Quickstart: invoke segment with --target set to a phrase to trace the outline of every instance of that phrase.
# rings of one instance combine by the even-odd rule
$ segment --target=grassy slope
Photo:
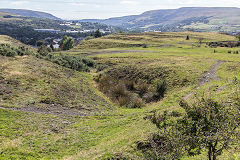
[[[124,49],[124,47],[136,47],[133,45],[141,45],[146,44],[147,46],[156,47],[169,47],[169,45],[172,45],[176,47],[181,47],[186,45],[187,43],[187,46],[191,46],[194,42],[198,42],[200,38],[203,38],[203,42],[206,41],[210,42],[213,41],[233,40],[237,40],[234,37],[226,35],[215,33],[202,33],[180,32],[179,33],[171,32],[169,33],[148,33],[132,34],[128,35],[124,34],[115,34],[103,37],[104,38],[99,38],[86,41],[84,41],[78,46],[73,49],[73,51],[77,51],[93,49],[99,49],[116,48],[120,49],[118,48]],[[190,42],[185,40],[188,34],[190,38]]]
[[[19,41],[8,36],[4,35],[0,35],[0,44],[4,43],[5,44],[12,44],[17,46],[21,45],[25,45],[23,44]]]
[[[143,140],[155,131],[155,127],[147,120],[142,119],[153,110],[165,111],[163,110],[179,110],[178,102],[182,97],[190,92],[198,84],[198,80],[205,71],[206,71],[220,59],[228,61],[219,67],[218,75],[222,78],[212,82],[202,87],[202,88],[220,96],[225,97],[231,92],[231,88],[224,88],[223,92],[217,93],[216,87],[226,85],[234,76],[239,74],[239,69],[238,67],[240,59],[239,55],[231,55],[227,54],[228,48],[216,48],[217,53],[213,54],[213,49],[207,48],[203,45],[200,49],[196,47],[192,48],[192,43],[195,44],[201,36],[205,41],[222,40],[234,40],[234,37],[219,34],[207,33],[153,33],[155,34],[134,35],[138,39],[132,40],[133,35],[122,35],[109,36],[112,42],[116,44],[120,41],[127,44],[134,43],[140,43],[147,44],[154,47],[144,48],[140,47],[130,48],[110,48],[99,50],[94,47],[83,51],[78,49],[85,48],[93,41],[106,41],[108,37],[92,40],[82,44],[77,48],[68,54],[76,54],[111,51],[128,50],[127,53],[118,53],[98,54],[90,55],[100,63],[109,64],[109,69],[122,67],[128,65],[148,69],[153,69],[157,72],[159,67],[167,67],[176,74],[169,73],[169,79],[174,78],[179,81],[183,77],[192,82],[185,86],[181,86],[171,89],[167,94],[166,98],[160,102],[151,104],[144,108],[140,109],[135,109],[115,108],[111,110],[103,108],[102,115],[81,117],[79,116],[47,115],[19,112],[2,109],[0,109],[0,143],[1,159],[19,158],[32,159],[42,158],[47,159],[98,159],[104,155],[118,153],[126,154],[136,158],[139,153],[135,149],[136,141]],[[89,84],[93,83],[93,76],[77,72],[68,77],[69,70],[65,69],[42,60],[38,62],[32,57],[24,57],[22,58],[6,59],[2,62],[11,62],[7,69],[5,69],[4,76],[11,76],[11,72],[15,71],[15,73],[22,72],[27,73],[27,76],[15,75],[22,83],[26,83],[33,78],[40,79],[40,82],[35,82],[36,86],[32,87],[34,91],[24,92],[30,94],[24,95],[19,94],[21,98],[17,99],[13,98],[16,102],[25,104],[25,99],[29,99],[32,97],[34,101],[39,102],[39,85],[44,86],[46,91],[51,91],[51,86],[62,84],[72,87],[72,84],[78,84],[75,80],[79,79]],[[94,90],[97,96],[100,93],[89,85],[83,85],[79,84],[80,89],[87,87],[87,90]],[[230,159],[235,154],[226,152],[221,159]],[[205,153],[193,159],[206,159]],[[22,84],[20,89],[25,89],[29,85]],[[186,35],[190,35],[190,41],[185,41]],[[236,160],[240,155],[236,151],[231,151],[236,153]],[[96,109],[87,113],[98,113]],[[146,52],[132,52],[141,50]],[[43,69],[37,65],[44,66]],[[94,103],[90,100],[89,104]],[[235,48],[231,50],[239,50]],[[129,50],[133,50],[130,54]],[[123,40],[118,40],[122,37]]]

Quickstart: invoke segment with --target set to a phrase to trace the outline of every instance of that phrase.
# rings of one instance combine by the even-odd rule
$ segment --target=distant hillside
[[[43,12],[29,10],[21,9],[0,9],[0,12],[5,12],[17,15],[29,17],[41,18],[46,19],[61,20],[60,18],[56,17],[51,14]]]
[[[240,8],[226,7],[186,7],[184,8],[175,9],[155,10],[146,12],[140,15],[127,16],[107,19],[103,20],[81,20],[83,21],[87,21],[104,23],[110,25],[114,25],[134,30],[149,30],[172,31],[179,31],[189,29],[197,31],[227,31],[225,32],[232,31],[236,31],[240,30]]]

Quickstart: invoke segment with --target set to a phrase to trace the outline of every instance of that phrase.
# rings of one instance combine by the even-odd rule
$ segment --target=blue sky
[[[79,19],[98,18],[96,19],[115,17],[129,15],[139,14],[145,11],[159,9],[172,9],[182,7],[194,7],[198,6],[203,7],[240,7],[240,0],[0,0],[0,8],[9,8],[24,9],[28,9],[47,12],[64,19]]]

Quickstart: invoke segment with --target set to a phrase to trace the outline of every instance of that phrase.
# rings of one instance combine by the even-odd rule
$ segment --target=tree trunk
[[[214,154],[213,156],[213,160],[216,160],[216,156]]]
[[[216,160],[216,153],[214,152],[212,152],[212,160]]]
[[[211,160],[212,160],[212,147],[210,145],[208,148],[208,159]]]

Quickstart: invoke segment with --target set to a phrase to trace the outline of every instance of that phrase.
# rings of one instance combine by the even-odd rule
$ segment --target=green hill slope
[[[85,41],[72,50],[63,52],[61,54],[86,56],[93,59],[100,67],[88,73],[78,72],[65,68],[42,59],[38,59],[33,56],[26,56],[10,58],[1,56],[0,61],[0,111],[0,159],[46,159],[83,160],[120,158],[124,159],[144,159],[143,154],[137,147],[138,143],[149,139],[153,133],[157,132],[156,126],[147,118],[154,113],[162,113],[166,111],[173,114],[183,114],[183,110],[179,106],[179,102],[182,98],[189,102],[194,101],[194,95],[201,95],[205,92],[210,95],[216,100],[229,100],[233,89],[230,83],[235,76],[239,77],[239,47],[222,47],[210,48],[207,42],[228,41],[235,41],[236,37],[217,33],[171,32],[166,33],[122,34],[116,34],[96,39]],[[153,93],[154,84],[163,79],[167,82],[168,88],[163,98],[157,101],[147,102],[140,108],[127,108],[127,106],[120,106],[118,102],[113,99],[114,95],[125,93],[125,90],[111,91],[118,86],[128,85],[128,94],[141,99],[140,92],[145,90]],[[239,146],[234,146],[233,148],[223,152],[219,159],[240,159]],[[108,75],[120,83],[118,84],[111,79],[107,79],[105,84],[110,94],[100,92],[99,81],[102,75]],[[204,150],[200,155],[193,157],[183,156],[182,160],[207,160],[207,154]],[[8,37],[0,36],[1,43],[6,43],[6,39],[10,43],[15,41]],[[108,99],[114,100],[114,106]],[[190,40],[185,40],[188,34]]]
[[[27,56],[12,58],[1,56],[0,60],[1,64],[1,83],[0,106],[7,108],[8,107],[18,110],[29,111],[33,111],[47,113],[58,114],[81,115],[92,113],[100,114],[101,111],[111,109],[111,106],[94,88],[88,87],[92,85],[91,78],[88,74],[78,72],[58,66],[44,60],[38,59],[32,56]],[[7,36],[0,36],[0,43],[7,43],[13,45],[22,45],[21,43]]]

